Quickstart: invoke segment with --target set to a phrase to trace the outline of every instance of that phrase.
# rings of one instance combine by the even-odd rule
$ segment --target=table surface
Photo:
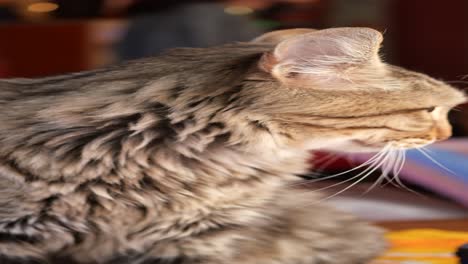
[[[459,231],[468,231],[468,218],[466,219],[450,219],[438,220],[408,221],[399,221],[377,222],[376,224],[389,230],[393,231],[407,229],[432,228],[437,229]]]

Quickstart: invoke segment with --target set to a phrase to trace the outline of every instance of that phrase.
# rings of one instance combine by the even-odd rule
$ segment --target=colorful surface
[[[381,257],[374,262],[374,264],[458,264],[460,263],[455,253],[460,246],[468,242],[468,232],[464,232],[446,231],[434,229],[410,229],[412,230],[395,231],[387,233],[387,238],[391,244],[391,248]]]
[[[402,177],[407,180],[421,185],[445,196],[453,199],[468,207],[468,139],[454,139],[434,144],[425,148],[427,153],[436,161],[434,162],[417,150],[411,150],[407,151],[407,162],[401,173]]]
[[[467,207],[468,205],[468,138],[455,138],[449,140],[433,144],[424,148],[425,154],[418,150],[413,149],[406,152],[406,161],[399,177],[412,183],[416,184],[452,199]],[[353,162],[355,166],[368,160],[374,154],[350,154],[342,157],[351,161],[347,163],[345,159],[340,159],[331,164],[326,167],[335,170],[345,170],[350,168]]]

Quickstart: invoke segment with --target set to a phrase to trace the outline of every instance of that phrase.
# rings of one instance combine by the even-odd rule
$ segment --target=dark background
[[[57,0],[53,1],[17,0],[0,0],[0,77],[36,77],[90,69],[120,61],[156,54],[167,48],[182,46],[209,46],[237,40],[248,40],[263,32],[276,29],[300,27],[321,28],[343,26],[367,26],[383,31],[385,39],[382,53],[386,61],[442,79],[462,89],[468,86],[468,58],[468,0],[439,1],[417,0],[296,0],[286,1],[264,0],[198,1],[124,0]],[[453,111],[451,115],[457,136],[468,136],[468,105],[459,107],[460,111]],[[55,3],[55,9],[47,12],[35,12],[30,6],[41,2]]]

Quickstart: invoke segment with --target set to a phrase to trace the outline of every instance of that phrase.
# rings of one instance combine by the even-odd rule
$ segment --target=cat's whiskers
[[[361,182],[382,166],[386,162],[387,162],[390,156],[388,149],[386,149],[384,156],[377,162],[374,163],[365,170],[359,174],[347,180],[340,183],[340,184],[346,182],[355,178],[359,176],[361,176],[360,178],[345,188],[339,191],[320,200],[320,202],[323,201],[330,199],[342,193],[343,193],[356,185]],[[323,187],[322,189],[318,189],[320,190],[324,189]],[[362,174],[365,173],[364,175]],[[336,183],[335,186],[337,185]]]
[[[370,171],[374,171],[374,169],[378,168],[386,159],[388,155],[388,151],[384,148],[371,159],[366,162],[355,168],[354,169],[368,165],[367,168],[358,174],[350,178],[344,180],[325,187],[324,187],[314,190],[314,192],[323,190],[331,188],[345,183],[353,180],[360,177],[364,174],[369,172]],[[336,177],[337,175],[341,175],[350,171],[352,170],[348,170],[348,171],[333,175],[326,177],[323,179],[319,179],[319,180],[323,180],[327,179],[331,177]],[[315,181],[310,181],[313,182],[317,182],[318,180],[313,180]]]
[[[441,168],[452,174],[456,176],[456,173],[448,168],[442,164],[429,154],[427,149],[421,148],[417,148],[418,151],[430,160]]]
[[[369,165],[365,170],[356,175],[352,177],[334,184],[324,187],[310,191],[311,190],[304,190],[304,192],[310,193],[319,192],[345,183],[353,180],[359,178],[358,180],[342,190],[336,193],[324,198],[314,202],[310,204],[302,204],[301,207],[306,206],[310,206],[322,202],[338,195],[344,192],[355,185],[359,183],[376,170],[378,169],[387,157],[388,152],[388,147],[386,146],[365,163],[362,164],[358,167],[362,167],[364,166]],[[340,175],[353,170],[357,169],[357,167],[342,173]],[[333,176],[335,175],[330,175]]]
[[[425,145],[424,147],[421,147],[425,149],[423,150],[429,154],[436,155],[436,153],[432,150],[428,148],[427,149]]]
[[[306,177],[310,177],[317,178],[324,176],[324,174],[317,170],[318,171],[311,171],[307,173]],[[334,156],[334,154],[332,153],[328,153],[328,154],[316,160],[313,160],[313,163],[319,163],[325,160],[328,160]]]
[[[344,154],[333,154],[334,156],[332,159],[318,167],[316,168],[317,169],[313,168],[323,175],[325,175],[325,173],[322,173],[323,171],[327,169],[329,165],[334,164],[332,163],[340,159],[348,164],[349,166],[354,168],[355,164],[351,161],[348,155]],[[369,161],[377,155],[374,155],[365,162],[367,162]]]
[[[449,173],[455,176],[457,176],[457,174],[452,170],[451,170],[442,164],[429,154],[431,151],[430,150],[423,147],[424,148],[416,148],[416,150],[417,150],[427,158],[435,164]],[[422,194],[416,192],[417,194],[422,195]],[[413,192],[415,191],[410,190]],[[435,155],[433,152],[432,153]]]
[[[329,159],[337,155],[333,153],[329,153],[325,155],[319,159],[313,161],[316,163],[324,162],[324,161]]]
[[[383,163],[381,167],[382,171],[381,175],[378,178],[363,194],[363,195],[368,193],[369,192],[374,188],[382,183],[382,181],[386,179],[386,180],[391,181],[391,179],[389,179],[389,173],[394,167],[397,161],[398,155],[398,151],[395,149],[391,148],[388,150],[387,159],[389,160],[387,160]]]
[[[414,190],[413,190],[407,186],[400,180],[399,175],[404,166],[406,159],[406,153],[404,149],[400,149],[402,150],[399,150],[401,157],[401,162],[397,169],[395,170],[394,170],[393,174],[394,174],[392,179],[397,183],[396,187],[400,187],[408,191],[418,195],[423,196],[422,194]]]
[[[322,173],[324,169],[325,169],[330,165],[336,161],[340,158],[337,154],[331,154],[331,156],[325,161],[327,162],[322,162],[324,163],[315,169],[318,171],[318,173]]]
[[[319,202],[330,199],[348,190],[364,180],[379,168],[382,169],[382,173],[379,177],[363,194],[367,193],[380,184],[385,180],[388,180],[383,186],[389,183],[397,187],[401,188],[421,196],[422,194],[410,188],[403,183],[399,177],[400,174],[404,166],[406,159],[406,150],[395,148],[390,145],[386,145],[385,147],[365,162],[349,170],[318,179],[302,182],[299,184],[305,184],[317,182],[334,178],[366,166],[367,168],[356,175],[344,180],[312,191],[313,192],[318,192],[332,188],[346,183],[355,180],[352,184],[339,191],[320,200]],[[430,150],[422,148],[417,148],[423,155],[442,168],[453,174],[455,173],[436,160],[429,154]],[[392,171],[393,177],[389,176]]]
[[[382,188],[389,184],[390,184],[398,188],[402,188],[396,182],[393,175],[395,175],[395,172],[399,167],[403,161],[402,160],[402,154],[400,149],[394,149],[395,153],[395,161],[391,168],[390,168],[392,171],[392,176],[391,176],[387,173],[384,178],[385,178],[386,182],[385,183],[381,183],[379,187]]]
[[[387,182],[380,187],[383,187],[388,184],[391,184],[396,187],[401,188],[418,195],[423,196],[422,194],[414,190],[413,190],[404,184],[399,177],[399,175],[403,168],[406,160],[406,153],[405,149],[401,149],[397,148],[396,149],[392,149],[396,155],[394,163],[388,168],[392,170],[393,177],[389,177],[388,172],[389,174],[390,170],[386,172],[384,170],[383,174]]]
[[[334,153],[328,153],[328,154],[321,158],[313,161],[313,163],[317,164],[318,163],[323,163],[322,165],[316,168],[314,166],[314,170],[316,171],[310,172],[308,174],[308,176],[311,176],[315,178],[323,177],[325,174],[323,173],[323,169],[327,167],[338,159],[341,158]]]
[[[396,149],[397,155],[395,163],[392,169],[393,177],[388,177],[387,179],[387,183],[386,183],[380,187],[383,187],[389,183],[396,187],[401,188],[403,188],[396,182],[396,178],[398,178],[399,174],[401,171],[403,167],[405,160],[405,150],[403,149]]]
[[[358,169],[366,166],[370,164],[371,167],[374,162],[379,162],[375,160],[382,158],[380,157],[385,154],[385,148],[384,148],[366,161],[360,165],[348,170],[335,174],[324,177],[318,179],[296,182],[287,186],[291,187],[308,184],[330,179],[337,177]]]
[[[412,193],[422,196],[424,195],[408,187],[400,180],[399,176],[404,166],[406,159],[406,151],[403,149],[394,148],[389,144],[365,162],[358,166],[346,171],[319,179],[304,182],[307,183],[316,182],[336,177],[363,167],[367,165],[367,168],[358,174],[352,177],[325,187],[313,190],[312,192],[318,192],[338,186],[357,179],[356,181],[343,189],[337,192],[311,204],[311,205],[328,200],[345,192],[364,180],[379,168],[382,168],[382,173],[373,185],[368,188],[363,194],[366,194],[385,179],[387,180],[387,184],[389,183],[397,187],[402,188]],[[454,173],[427,153],[430,150],[419,148],[417,149],[433,162],[452,173]],[[394,177],[388,176],[391,171]]]

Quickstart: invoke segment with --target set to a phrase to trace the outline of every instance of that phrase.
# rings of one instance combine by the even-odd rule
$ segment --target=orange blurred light
[[[33,3],[27,6],[27,10],[30,12],[40,13],[44,13],[51,12],[57,9],[58,9],[59,5],[54,3],[48,2],[36,2],[38,3]]]

